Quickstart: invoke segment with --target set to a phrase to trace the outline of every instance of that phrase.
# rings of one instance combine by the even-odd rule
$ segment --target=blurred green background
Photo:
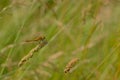
[[[120,80],[120,23],[120,0],[0,0],[0,80]],[[30,43],[26,43],[23,41],[33,39],[37,35],[41,34],[45,35],[48,42],[48,44],[44,47],[34,54],[34,56],[25,63],[22,67],[18,67],[18,63],[24,56],[28,54],[30,50],[34,48],[38,43],[36,42]],[[75,57],[79,58],[79,62],[71,70],[71,71],[65,74],[64,70],[68,62]]]

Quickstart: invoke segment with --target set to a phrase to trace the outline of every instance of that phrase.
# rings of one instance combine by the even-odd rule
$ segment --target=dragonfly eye
[[[47,44],[47,41],[45,37],[44,36],[40,38],[42,39],[38,41],[40,45],[41,44]]]
[[[42,40],[45,40],[45,36],[42,36]]]
[[[41,42],[45,40],[45,36],[41,36],[41,38],[40,36],[38,40]]]

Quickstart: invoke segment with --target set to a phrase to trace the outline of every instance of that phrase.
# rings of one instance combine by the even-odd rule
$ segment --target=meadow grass
[[[119,39],[120,33],[120,4],[119,0],[87,0],[89,1],[83,0],[0,0],[0,58],[0,80],[120,80],[120,61],[119,57],[120,49],[120,37]],[[44,34],[48,43],[43,47],[38,50],[34,53],[33,49],[40,43],[36,42],[24,42],[27,40],[32,40],[36,35],[40,35]],[[20,60],[26,56],[32,49],[32,58],[26,60],[26,63],[21,66],[18,66]],[[66,68],[70,70],[66,73],[63,72]],[[71,60],[77,58],[77,60],[72,62]],[[80,60],[77,62],[78,58]],[[76,63],[74,66],[74,62]]]

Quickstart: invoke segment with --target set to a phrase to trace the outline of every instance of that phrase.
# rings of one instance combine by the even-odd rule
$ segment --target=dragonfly
[[[35,39],[29,40],[25,40],[25,42],[40,42],[38,43],[45,41],[45,36],[41,36],[40,34],[40,36],[33,38]]]

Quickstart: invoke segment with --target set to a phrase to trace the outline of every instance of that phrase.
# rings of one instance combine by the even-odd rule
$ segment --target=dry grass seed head
[[[71,69],[72,68],[74,67],[79,60],[79,58],[73,58],[66,66],[66,68],[64,70],[65,73],[68,73]]]

